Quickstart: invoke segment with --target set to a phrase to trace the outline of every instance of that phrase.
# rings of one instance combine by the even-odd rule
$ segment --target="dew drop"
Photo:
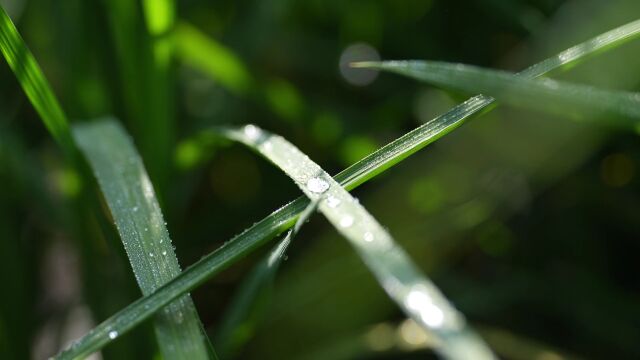
[[[372,242],[374,239],[374,235],[370,232],[366,232],[364,235],[364,240],[367,242]]]
[[[323,193],[328,190],[330,186],[328,182],[325,180],[319,177],[314,177],[308,180],[306,185],[309,190],[314,193],[319,193],[317,194]]]
[[[164,251],[162,251],[162,255],[165,256],[166,256],[167,252],[166,250]]]
[[[344,215],[340,220],[340,226],[344,228],[347,228],[354,224],[354,219],[353,217],[349,215]]]
[[[118,332],[114,330],[108,333],[108,337],[113,340],[114,339],[118,336]]]
[[[405,300],[405,305],[410,310],[417,313],[423,322],[429,326],[435,328],[441,327],[444,322],[444,313],[438,306],[434,304],[432,299],[429,295],[425,293],[423,289],[417,288],[410,291]]]
[[[261,134],[261,130],[257,127],[255,125],[249,124],[244,127],[244,133],[250,140],[254,141],[260,138]]]
[[[144,231],[147,232],[148,230],[147,226],[146,228],[145,226]]]
[[[176,319],[177,323],[182,323],[183,321],[183,314],[180,310],[176,315]]]
[[[137,212],[139,208],[137,207],[139,206],[134,206],[132,209],[133,212]]]
[[[327,205],[332,208],[335,208],[340,205],[341,201],[337,198],[333,196],[329,196],[326,200]]]
[[[154,254],[153,253],[149,253],[149,257],[154,257]]]

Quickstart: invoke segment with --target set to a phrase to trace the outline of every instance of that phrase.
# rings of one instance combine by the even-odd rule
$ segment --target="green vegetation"
[[[634,291],[631,255],[638,227],[633,196],[640,101],[633,59],[639,54],[640,21],[632,17],[640,8],[633,0],[617,0],[605,6],[589,0],[594,16],[572,2],[481,1],[463,5],[432,1],[364,3],[220,3],[157,1],[70,2],[51,4],[36,0],[8,2],[7,8],[18,27],[0,7],[0,49],[8,65],[0,77],[0,180],[5,184],[0,199],[0,271],[5,289],[0,308],[0,357],[77,359],[99,351],[107,358],[217,359],[238,358],[421,358],[428,354],[450,359],[632,357],[640,354]],[[518,73],[490,68],[512,68],[565,46],[571,47]],[[250,226],[251,221],[301,191],[303,195]],[[474,10],[489,13],[498,25],[477,25]],[[291,177],[287,178],[234,143],[242,143]],[[448,61],[414,60],[379,61],[381,57],[436,58]],[[376,182],[357,192],[363,204],[348,192],[375,178]],[[317,210],[332,226],[316,221],[306,224]],[[350,165],[333,177],[314,161],[332,169]],[[377,73],[381,70],[407,75],[412,81]],[[261,247],[278,236],[282,239],[269,250]],[[415,153],[445,136],[432,150]],[[458,93],[481,94],[461,101]],[[341,30],[324,32],[335,21]],[[481,119],[455,132],[472,118]],[[352,250],[335,238],[344,236]]]

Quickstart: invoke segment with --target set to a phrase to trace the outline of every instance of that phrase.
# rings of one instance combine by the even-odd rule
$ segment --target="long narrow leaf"
[[[110,342],[107,329],[117,329],[121,334],[129,331],[174,299],[194,289],[229,266],[293,225],[296,218],[303,210],[308,203],[307,199],[301,197],[279,209],[232,239],[224,246],[207,255],[151,295],[137,300],[96,327],[77,342],[75,347],[65,350],[57,356],[62,359],[70,359],[81,354],[87,354],[97,350]],[[465,123],[470,118],[493,103],[493,99],[487,96],[479,95],[468,100],[440,116],[404,135],[371,154],[334,177],[344,187],[348,190],[355,188]],[[523,72],[526,76],[535,77],[557,69],[563,69],[595,54],[622,44],[640,36],[640,20],[613,30],[564,51],[557,55],[531,67]]]
[[[225,311],[214,341],[218,354],[223,358],[231,358],[251,338],[259,324],[263,314],[270,303],[276,274],[292,239],[296,236],[302,226],[317,209],[318,201],[312,201],[300,215],[292,229],[288,231],[286,235],[254,268],[243,282],[233,298],[229,309]]]
[[[118,123],[112,120],[103,120],[85,124],[76,125],[73,130],[74,137],[79,147],[86,157],[95,173],[120,235],[134,272],[137,281],[144,295],[148,295],[175,277],[180,273],[180,268],[171,243],[155,193],[141,160],[130,139]],[[161,351],[166,359],[206,359],[208,351],[194,304],[188,294],[170,303],[155,319],[155,329]],[[120,335],[117,329],[109,329],[106,336],[112,339]]]
[[[404,251],[366,209],[326,172],[297,148],[282,137],[271,134],[253,125],[248,125],[239,130],[233,129],[221,131],[226,137],[242,143],[253,149],[271,161],[291,178],[311,201],[319,201],[319,210],[350,243],[387,293],[399,306],[403,311],[426,330],[432,332],[442,343],[442,347],[435,349],[443,356],[450,359],[494,359],[495,357],[485,344],[469,329],[463,316],[446,299],[431,281],[427,279]]]
[[[247,92],[252,84],[253,80],[248,70],[241,60],[231,51],[221,44],[209,38],[187,22],[182,22],[177,25],[173,35],[173,39],[178,57],[186,63],[202,71],[225,87],[236,93],[242,94]]]
[[[595,87],[548,79],[529,79],[523,76],[504,71],[482,68],[469,65],[429,61],[386,61],[384,62],[365,62],[353,64],[357,67],[381,69],[447,88],[473,93],[482,92],[491,96],[502,102],[548,112],[565,113],[569,111],[591,116],[594,112],[605,112],[623,116],[622,125],[634,128],[638,125],[640,118],[640,93],[606,90]]]
[[[45,125],[54,138],[69,155],[73,153],[74,147],[67,118],[57,100],[33,55],[24,42],[13,23],[2,7],[0,7],[0,50],[4,56],[30,101],[42,119]]]

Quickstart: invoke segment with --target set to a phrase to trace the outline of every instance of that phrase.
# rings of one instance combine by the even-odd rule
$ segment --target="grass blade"
[[[243,62],[231,51],[218,42],[212,40],[188,23],[182,22],[177,24],[173,35],[174,45],[176,48],[176,55],[186,63],[204,72],[224,86],[235,93],[242,94],[247,92],[252,85],[253,81],[252,77]]]
[[[284,79],[276,77],[268,80],[256,78],[248,69],[246,64],[229,48],[215,39],[208,36],[187,22],[179,22],[172,34],[176,49],[176,57],[185,64],[199,71],[235,95],[246,97],[267,108],[283,120],[290,122],[295,122],[301,119],[302,114],[308,111],[308,105],[304,102],[303,97],[292,83]]]
[[[0,49],[27,96],[51,134],[67,154],[70,155],[75,151],[67,118],[50,87],[42,71],[11,20],[0,5]]]
[[[275,277],[287,249],[291,241],[297,234],[302,226],[317,209],[318,202],[313,200],[300,215],[292,229],[288,231],[286,236],[256,265],[234,296],[229,309],[225,311],[214,341],[217,350],[222,358],[233,358],[238,351],[253,335],[263,314],[271,301],[271,296],[273,289]]]
[[[117,65],[118,75],[118,90],[111,95],[122,100],[122,109],[116,109],[121,120],[125,123],[129,124],[129,128],[137,139],[139,151],[145,159],[147,171],[155,183],[157,195],[163,198],[171,171],[164,160],[170,155],[173,144],[174,125],[173,76],[171,70],[172,44],[166,33],[170,31],[175,17],[173,0],[144,1],[141,6],[136,2],[125,0],[102,1],[111,34],[113,62]]]
[[[137,281],[144,295],[148,295],[180,273],[180,268],[171,243],[153,188],[144,168],[141,160],[128,136],[118,123],[112,120],[104,120],[75,126],[73,134],[79,147],[86,157],[95,173],[120,235],[134,272]],[[181,359],[185,358],[204,359],[208,358],[207,349],[195,307],[188,294],[174,301],[155,317],[155,329],[161,351],[165,359]],[[112,339],[120,335],[116,329],[106,331],[105,337]]]
[[[482,92],[492,96],[501,101],[518,106],[522,106],[543,111],[550,111],[562,114],[572,110],[582,114],[588,115],[594,112],[605,112],[619,115],[626,117],[621,124],[633,128],[637,125],[640,118],[640,93],[606,90],[595,87],[548,79],[531,79],[509,72],[482,68],[469,65],[448,63],[432,61],[387,61],[378,63],[370,62],[355,63],[355,67],[375,68],[396,73],[436,85],[461,91],[475,93]],[[631,122],[628,118],[635,118]]]
[[[174,299],[196,288],[207,280],[267,242],[275,236],[293,226],[295,220],[308,204],[308,199],[301,197],[277,210],[232,239],[223,246],[207,255],[184,271],[174,279],[151,294],[136,301],[100,324],[77,342],[75,347],[64,351],[56,357],[63,359],[70,359],[80,354],[86,354],[99,349],[111,341],[106,336],[108,329],[116,329],[122,334],[132,329]],[[465,123],[473,115],[489,107],[495,101],[491,98],[483,95],[478,95],[455,107],[446,113],[413,130],[376,151],[333,177],[347,190],[353,189],[372,178]],[[593,55],[615,47],[640,36],[640,21],[636,21],[603,34],[564,51],[522,72],[525,76],[536,77],[557,69],[565,69],[572,65]]]
[[[442,346],[435,350],[448,359],[494,359],[492,352],[468,327],[464,318],[446,299],[435,286],[421,272],[402,248],[398,245],[387,231],[369,214],[367,210],[327,173],[298,149],[282,137],[268,133],[253,125],[248,125],[241,129],[222,130],[222,134],[231,139],[242,143],[253,149],[272,162],[290,177],[311,201],[319,201],[318,209],[350,243],[387,293],[399,306],[403,311],[426,330],[434,334],[442,342]]]

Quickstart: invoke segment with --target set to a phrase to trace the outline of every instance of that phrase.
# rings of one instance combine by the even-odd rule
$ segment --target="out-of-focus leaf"
[[[529,79],[524,76],[508,72],[467,65],[429,61],[386,61],[378,63],[370,62],[355,63],[355,67],[375,68],[401,74],[418,80],[453,89],[473,93],[485,93],[505,103],[531,108],[546,112],[550,111],[562,114],[575,112],[586,115],[591,115],[595,112],[606,112],[622,116],[621,124],[633,128],[637,127],[640,116],[640,93],[609,90],[566,82],[547,79]],[[633,118],[632,122],[627,118]]]
[[[237,93],[244,93],[248,91],[253,81],[251,75],[244,65],[236,55],[224,46],[203,34],[194,27],[189,24],[184,22],[177,23],[173,38],[176,49],[176,55],[184,62],[207,73],[209,76],[218,81],[227,88]]]

